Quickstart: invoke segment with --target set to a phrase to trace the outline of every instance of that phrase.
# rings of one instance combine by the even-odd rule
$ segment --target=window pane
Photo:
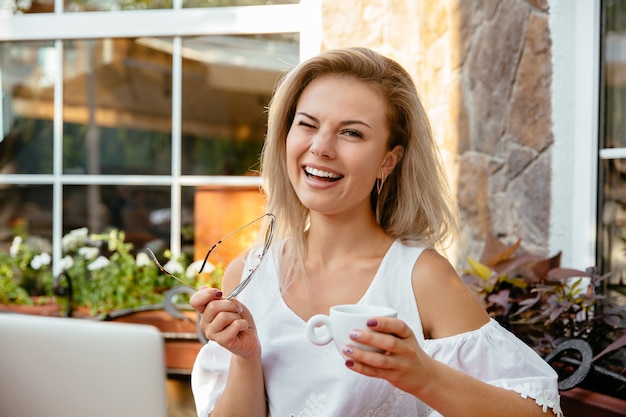
[[[603,36],[604,55],[603,116],[602,125],[604,135],[601,139],[601,148],[626,148],[626,2],[609,0],[603,3],[603,11],[606,24]],[[601,171],[603,182],[599,187],[601,193],[599,212],[600,219],[599,246],[599,261],[603,272],[626,272],[626,159],[610,159],[602,161]],[[613,283],[617,283],[619,277],[615,276]]]
[[[254,219],[263,214],[264,199],[258,186],[201,186],[193,189],[195,249],[194,254],[194,260],[203,259],[208,251],[215,243]],[[220,248],[212,253],[210,261],[227,265],[237,254],[248,248],[257,232],[259,224],[255,224],[220,243]]]
[[[169,244],[170,216],[170,187],[158,186],[127,186],[95,185],[69,185],[64,187],[63,210],[63,233],[82,227],[88,227],[91,233],[99,233],[113,228],[125,231],[127,241],[131,242],[137,250],[141,249],[149,242],[162,248],[166,248]]]
[[[157,50],[134,39],[105,39],[101,40],[84,40],[68,42],[64,50],[64,130],[63,159],[64,173],[77,174],[169,174],[171,170],[171,74],[172,58],[170,52]]]
[[[52,104],[54,96],[54,80],[56,72],[56,52],[52,42],[5,42],[0,45],[0,174],[52,174],[52,147],[53,141],[52,116]]]
[[[199,8],[212,7],[235,6],[264,5],[289,4],[296,4],[300,3],[300,0],[183,0],[183,8]]]
[[[181,252],[188,254],[190,260],[193,260],[194,248],[196,237],[195,220],[194,209],[195,187],[186,186],[181,188]]]
[[[11,242],[14,232],[17,227],[24,227],[29,235],[43,238],[50,242],[52,234],[52,185],[24,185],[0,185],[0,244],[6,244]]]
[[[9,1],[0,2],[0,11],[7,11],[15,14],[28,13],[54,13],[54,0],[7,0]]]
[[[258,168],[258,159],[266,131],[267,116],[266,109],[277,80],[281,73],[289,69],[298,62],[298,36],[294,34],[235,36],[209,36],[183,39],[182,124],[183,133],[182,166],[183,175],[248,175]]]
[[[626,159],[603,160],[604,185],[602,223],[602,241],[603,243],[602,252],[605,264],[605,272],[614,271],[626,271],[626,189],[623,184],[626,184]]]
[[[67,12],[78,12],[101,11],[137,10],[160,9],[172,9],[172,0],[64,0],[64,10]]]
[[[601,146],[605,148],[613,148],[626,147],[626,2],[619,0],[608,0],[603,4],[606,26],[604,36],[604,90],[604,142]]]

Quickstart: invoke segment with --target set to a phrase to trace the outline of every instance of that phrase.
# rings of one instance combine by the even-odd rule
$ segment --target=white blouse
[[[370,417],[405,417],[409,416],[436,417],[441,415],[415,397],[394,387],[385,380],[363,376],[346,368],[342,357],[333,343],[323,346],[313,345],[305,335],[305,322],[288,307],[280,295],[277,268],[276,250],[272,256],[269,252],[249,285],[237,298],[252,311],[262,347],[262,360],[269,414],[273,417]],[[476,330],[442,339],[424,340],[421,322],[412,287],[411,275],[414,264],[423,249],[407,246],[396,240],[386,254],[370,286],[359,303],[391,306],[398,310],[398,317],[411,327],[424,351],[435,359],[492,385],[515,391],[525,398],[532,397],[545,413],[550,408],[557,416],[562,416],[555,372],[538,354],[493,320]],[[230,353],[212,341],[200,350],[195,362],[191,380],[198,417],[208,417],[224,388],[228,372]]]

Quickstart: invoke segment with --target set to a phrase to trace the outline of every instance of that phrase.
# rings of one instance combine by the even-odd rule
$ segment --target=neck
[[[374,217],[370,212],[360,215],[353,213],[347,215],[335,216],[322,215],[318,213],[312,213],[310,227],[307,237],[307,259],[311,261],[316,259],[320,262],[327,263],[339,262],[348,258],[352,259],[356,256],[371,256],[371,254],[386,250],[393,240],[376,222]]]
[[[303,279],[295,279],[286,286],[283,298],[293,311],[305,320],[314,314],[322,312],[327,313],[330,306],[338,304],[357,303],[366,291],[394,239],[383,231],[370,213],[330,216],[312,212],[310,228],[306,235],[307,247],[303,262]]]

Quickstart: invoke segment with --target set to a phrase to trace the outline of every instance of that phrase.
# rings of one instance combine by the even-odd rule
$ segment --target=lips
[[[307,176],[307,177],[315,179],[319,181],[324,181],[333,182],[341,179],[343,176],[339,174],[332,172],[310,167],[305,165],[304,170]]]

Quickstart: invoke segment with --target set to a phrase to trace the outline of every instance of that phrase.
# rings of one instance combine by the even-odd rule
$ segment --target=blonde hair
[[[286,74],[280,83],[269,105],[268,126],[267,136],[261,156],[261,174],[263,178],[263,188],[267,198],[267,211],[275,214],[277,219],[275,237],[279,240],[287,239],[288,243],[285,253],[290,270],[281,272],[284,289],[289,276],[296,276],[304,270],[303,262],[306,251],[305,231],[309,211],[299,200],[289,181],[286,158],[286,138],[294,117],[297,103],[303,91],[311,81],[321,76],[331,74],[350,77],[368,84],[379,90],[388,103],[387,115],[390,132],[388,148],[392,149],[397,145],[404,147],[404,155],[386,180],[379,195],[374,186],[371,193],[372,209],[379,224],[385,232],[409,245],[439,246],[457,231],[457,218],[456,205],[449,190],[439,152],[433,139],[428,119],[410,75],[396,62],[367,48],[354,47],[327,51],[300,64]]]

